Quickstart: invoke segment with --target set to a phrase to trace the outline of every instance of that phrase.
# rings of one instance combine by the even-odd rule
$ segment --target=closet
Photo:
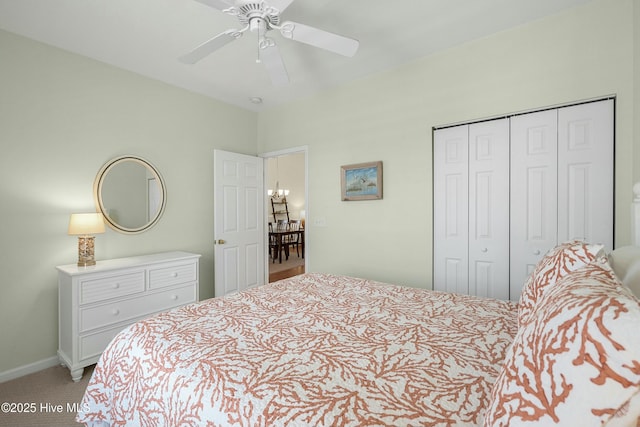
[[[577,239],[603,243],[609,249],[613,249],[613,192],[614,100],[599,101],[523,114],[515,114],[504,118],[443,128],[434,131],[433,163],[434,241],[434,289],[496,298],[517,300],[527,276],[544,253],[559,242]]]

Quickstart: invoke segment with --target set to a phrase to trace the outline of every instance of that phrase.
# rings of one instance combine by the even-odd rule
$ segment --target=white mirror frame
[[[94,183],[94,198],[97,208],[103,215],[106,223],[114,230],[125,234],[136,234],[146,231],[157,223],[164,211],[166,203],[166,187],[163,178],[155,167],[148,161],[140,157],[128,155],[115,158],[109,161],[101,168],[96,177]],[[125,162],[134,162],[140,164],[145,167],[156,180],[159,186],[160,194],[160,203],[156,213],[147,223],[135,228],[129,228],[117,223],[114,219],[109,216],[108,209],[104,204],[102,194],[103,187],[105,179],[109,172],[116,166]]]

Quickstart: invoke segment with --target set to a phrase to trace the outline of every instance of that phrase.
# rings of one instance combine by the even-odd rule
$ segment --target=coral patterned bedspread
[[[86,391],[77,420],[91,426],[351,426],[374,425],[407,426],[465,426],[481,424],[493,384],[517,328],[517,307],[515,303],[397,286],[348,277],[322,274],[306,274],[226,297],[196,303],[136,323],[119,334],[103,353]]]

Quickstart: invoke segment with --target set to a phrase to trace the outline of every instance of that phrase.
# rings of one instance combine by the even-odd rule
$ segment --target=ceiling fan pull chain
[[[261,63],[260,52],[261,48],[262,50],[261,42],[262,44],[261,40],[258,40],[257,48],[258,46],[257,52],[257,56],[255,61],[257,64]]]

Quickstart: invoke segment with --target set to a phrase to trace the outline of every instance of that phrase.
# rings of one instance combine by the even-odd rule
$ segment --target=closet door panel
[[[604,244],[608,250],[613,249],[613,216],[614,198],[613,189],[614,143],[613,138],[614,132],[613,99],[561,108],[558,113],[558,171],[559,176],[558,199],[558,241],[577,239]]]
[[[465,125],[434,131],[434,227],[434,289],[465,294],[468,293],[468,126]]]
[[[510,222],[510,299],[518,300],[525,280],[538,262],[547,251],[557,244],[557,111],[555,109],[511,117],[510,123],[511,133],[511,184],[510,203],[511,207]]]
[[[500,119],[469,125],[469,294],[504,299],[509,298],[509,119]]]

